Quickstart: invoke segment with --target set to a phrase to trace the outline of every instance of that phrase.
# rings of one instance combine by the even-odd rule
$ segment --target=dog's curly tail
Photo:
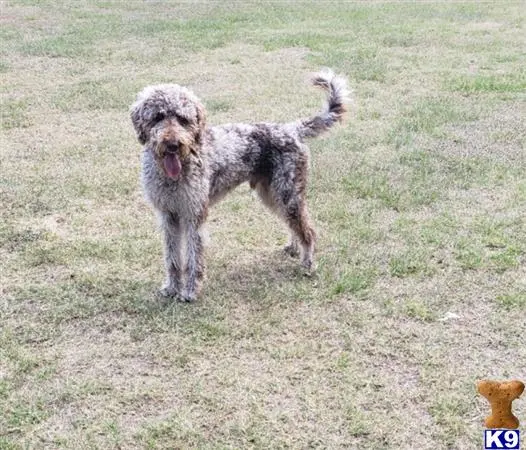
[[[316,137],[329,129],[337,122],[342,121],[346,111],[350,93],[347,86],[347,81],[344,77],[336,75],[331,69],[325,69],[313,75],[311,81],[313,85],[321,88],[327,92],[327,103],[324,111],[313,117],[301,120],[298,127],[298,131],[301,138],[305,138]]]

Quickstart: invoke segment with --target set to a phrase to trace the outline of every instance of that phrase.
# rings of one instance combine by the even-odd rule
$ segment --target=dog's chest
[[[208,186],[203,185],[203,177],[189,176],[173,181],[160,174],[153,157],[146,152],[143,156],[142,167],[142,174],[141,179],[144,193],[146,198],[157,210],[164,211],[176,212],[181,216],[191,217],[196,215],[202,208],[206,200],[208,193]]]

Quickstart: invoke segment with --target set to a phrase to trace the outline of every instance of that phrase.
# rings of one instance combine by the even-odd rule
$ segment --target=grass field
[[[176,3],[148,1],[17,1],[1,1],[0,265],[0,449],[53,448],[83,449],[250,448],[482,449],[482,422],[490,407],[475,391],[476,379],[526,379],[526,16],[523,2],[465,3],[240,2]],[[200,300],[193,304],[158,305],[154,295],[163,278],[160,236],[151,210],[142,198],[138,181],[140,151],[127,112],[137,92],[148,83],[175,82],[191,87],[207,106],[209,122],[287,121],[312,114],[320,108],[322,96],[305,83],[307,75],[325,65],[347,75],[355,95],[347,124],[313,143],[309,203],[319,236],[316,276],[307,279],[280,249],[286,241],[285,227],[265,210],[244,185],[213,210],[209,221],[208,278]],[[515,413],[526,425],[526,399],[514,402]]]

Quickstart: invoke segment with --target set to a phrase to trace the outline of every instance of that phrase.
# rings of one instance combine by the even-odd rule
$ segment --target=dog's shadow
[[[315,276],[308,277],[300,266],[298,258],[294,258],[288,255],[282,250],[276,250],[271,252],[261,254],[256,258],[245,259],[243,258],[211,264],[201,297],[205,300],[211,300],[215,297],[221,297],[226,296],[230,298],[247,302],[253,302],[270,301],[286,293],[290,294],[298,285],[311,281]]]
[[[260,307],[269,306],[286,298],[291,300],[304,298],[302,294],[310,290],[312,284],[317,282],[317,274],[307,276],[299,263],[299,258],[294,258],[288,255],[281,249],[259,254],[257,258],[247,255],[231,260],[214,260],[213,256],[210,258],[206,276],[201,293],[194,302],[188,303],[174,299],[161,297],[156,289],[151,291],[152,301],[146,303],[141,306],[155,316],[164,316],[168,310],[176,309],[189,320],[196,314],[202,314],[211,307],[225,308],[230,309],[239,302],[252,305],[256,304]],[[190,309],[183,308],[186,304]]]

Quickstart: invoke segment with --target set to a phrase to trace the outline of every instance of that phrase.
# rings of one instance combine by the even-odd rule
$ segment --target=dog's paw
[[[314,263],[310,260],[305,260],[307,261],[302,261],[301,265],[301,269],[302,275],[309,278],[314,276],[316,271],[316,268]]]
[[[288,255],[292,257],[296,257],[299,256],[299,251],[296,245],[289,243],[283,247],[283,251]]]
[[[190,303],[195,301],[196,297],[196,294],[193,292],[185,291],[179,295],[181,296],[179,297],[181,301]]]
[[[174,302],[180,302],[189,303],[194,301],[197,296],[189,294],[188,293],[180,292],[176,290],[164,287],[157,291],[157,299],[161,305],[168,305]]]
[[[158,297],[163,301],[172,300],[176,300],[181,299],[181,293],[175,288],[171,286],[165,286],[160,289],[157,292]]]
[[[301,272],[302,275],[306,278],[311,278],[314,276],[315,272],[311,269],[309,269],[302,267]]]
[[[160,288],[158,292],[160,296],[165,297],[175,297],[179,295],[179,292],[175,289],[171,287],[165,287],[167,286]]]

